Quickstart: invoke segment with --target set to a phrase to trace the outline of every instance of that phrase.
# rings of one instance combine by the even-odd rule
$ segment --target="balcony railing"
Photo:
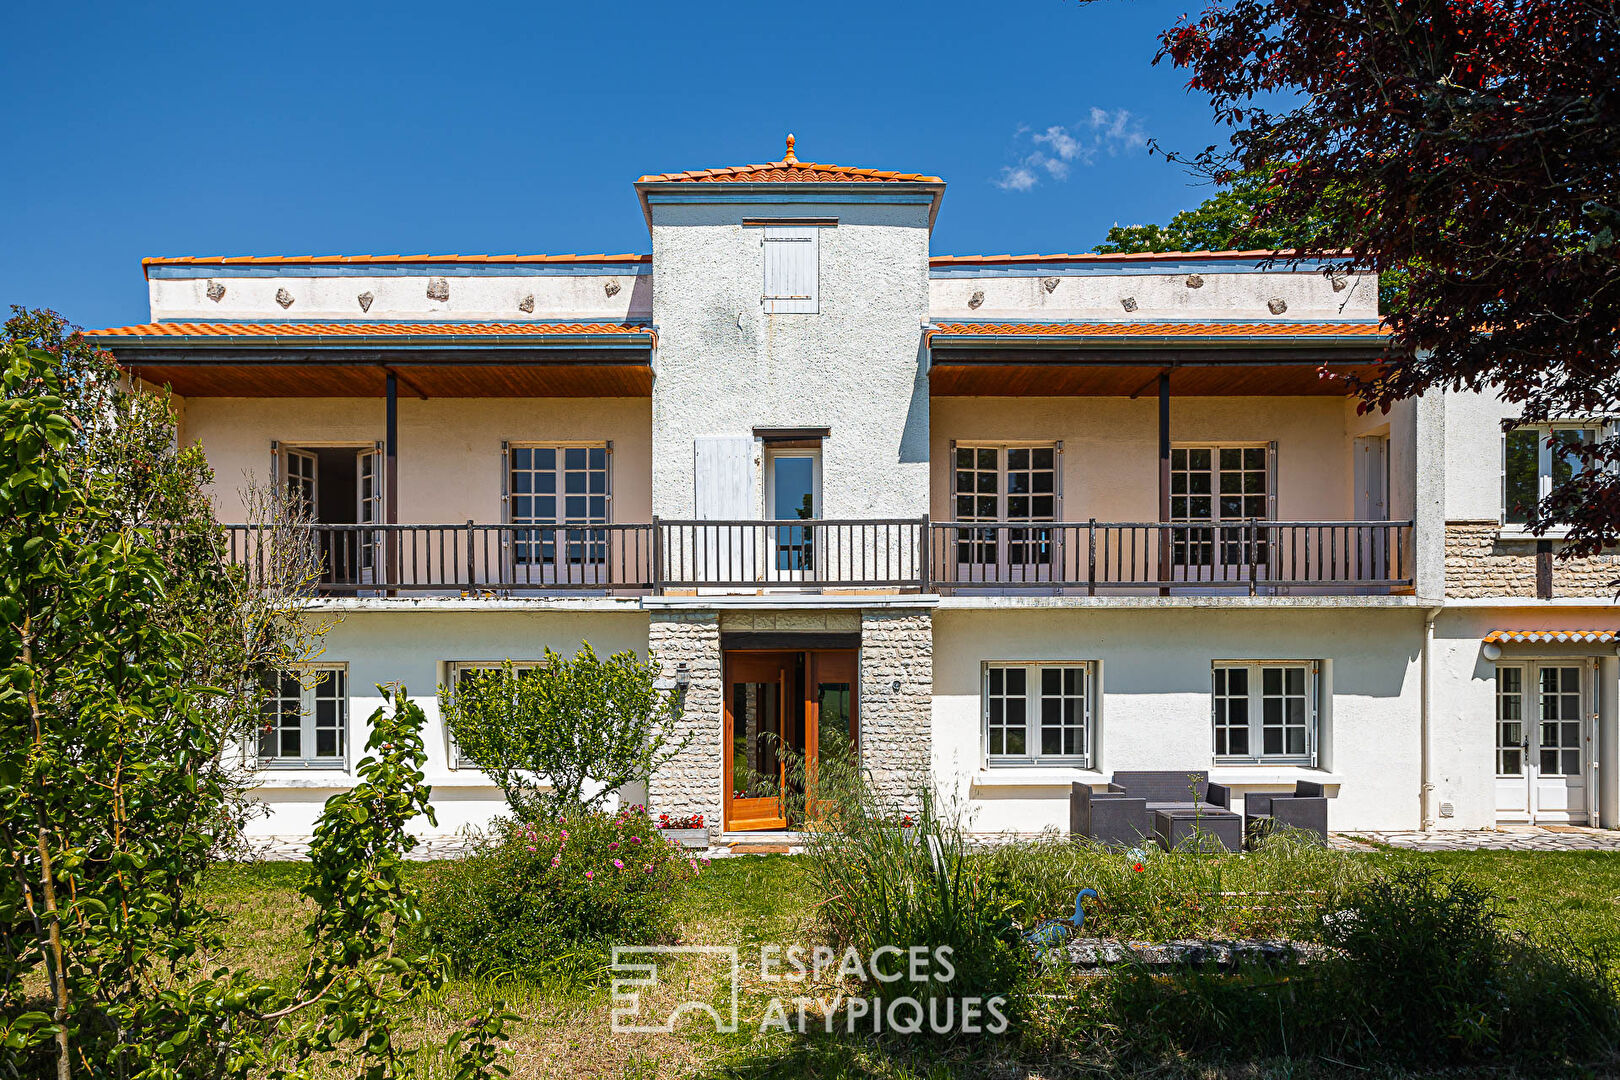
[[[1412,521],[1347,522],[1343,521],[1285,522],[1256,520],[1199,523],[945,523],[932,525],[930,557],[934,588],[939,592],[1014,591],[1082,592],[1090,596],[1168,589],[1173,592],[1244,591],[1251,593],[1345,591],[1351,589],[1391,590],[1412,585]]]
[[[933,523],[917,518],[783,521],[656,521],[651,523],[563,526],[460,524],[375,525],[315,524],[279,531],[246,525],[228,525],[229,559],[262,577],[276,542],[304,544],[318,569],[313,589],[328,595],[480,595],[517,596],[580,593],[630,595],[676,591],[809,591],[843,588],[970,594],[977,592],[1112,595],[1168,590],[1173,593],[1386,592],[1412,585],[1412,522],[1232,521],[1209,523]]]

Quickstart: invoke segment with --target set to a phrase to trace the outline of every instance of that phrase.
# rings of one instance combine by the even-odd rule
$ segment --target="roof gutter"
[[[84,335],[88,339],[106,348],[153,347],[196,345],[231,348],[342,348],[351,347],[432,348],[473,348],[484,349],[553,347],[564,348],[651,348],[656,340],[656,331],[616,335],[428,335],[420,334],[396,335]]]
[[[1179,335],[1175,334],[1135,335],[1020,335],[948,334],[933,332],[928,335],[930,347],[1012,347],[1042,349],[1083,349],[1092,347],[1158,349],[1169,347],[1223,348],[1236,346],[1255,347],[1297,348],[1302,345],[1336,347],[1376,347],[1389,341],[1388,335]]]

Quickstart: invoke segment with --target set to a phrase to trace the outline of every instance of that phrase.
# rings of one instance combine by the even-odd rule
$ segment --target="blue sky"
[[[85,327],[140,322],[148,316],[139,258],[154,254],[443,253],[646,251],[650,245],[630,184],[639,174],[775,160],[792,130],[801,159],[941,175],[950,183],[933,239],[936,253],[1087,251],[1112,224],[1162,220],[1209,194],[1144,147],[1147,139],[1191,151],[1218,140],[1206,103],[1184,91],[1185,74],[1152,62],[1157,34],[1187,2],[855,3],[732,5],[486,3],[470,0],[183,5],[127,2],[17,4],[4,21],[9,48],[0,75],[9,158],[0,181],[0,303],[54,307]]]

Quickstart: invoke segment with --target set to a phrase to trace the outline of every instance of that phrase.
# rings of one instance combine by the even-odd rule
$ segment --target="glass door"
[[[854,650],[814,651],[809,655],[805,741],[811,752],[807,752],[805,806],[806,816],[814,821],[817,815],[815,797],[823,778],[829,786],[838,785],[844,780],[853,778],[858,767],[858,722],[856,714],[857,654]]]
[[[771,450],[767,455],[766,499],[770,518],[775,523],[769,529],[769,549],[766,556],[767,580],[806,580],[814,578],[816,566],[815,529],[813,525],[781,524],[796,521],[810,522],[820,517],[819,468],[819,451],[807,449]]]
[[[1189,527],[1175,529],[1171,540],[1172,576],[1177,581],[1231,581],[1271,577],[1266,530],[1242,524],[1249,518],[1264,524],[1270,517],[1270,471],[1267,446],[1227,446],[1223,447],[1173,447],[1171,451],[1170,522]]]
[[[1499,664],[1496,701],[1497,819],[1510,822],[1578,823],[1587,821],[1585,686],[1581,664]]]
[[[785,828],[787,823],[786,791],[787,759],[794,727],[789,718],[789,700],[794,691],[797,655],[790,653],[728,653],[726,660],[724,736],[725,740],[724,777],[726,797],[725,828],[734,832]]]

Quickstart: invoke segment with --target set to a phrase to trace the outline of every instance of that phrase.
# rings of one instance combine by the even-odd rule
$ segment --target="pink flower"
[[[537,850],[535,846],[531,844],[532,845],[528,845],[527,850],[532,853]]]
[[[637,844],[641,843],[641,839],[637,836],[633,836],[629,838],[629,843]]]
[[[588,881],[594,878],[594,871],[588,870],[584,874]]]
[[[621,870],[625,867],[623,861],[618,859],[614,859],[612,864],[616,868]]]
[[[551,866],[555,868],[559,866],[561,861],[560,855],[558,855],[553,857],[551,861]]]
[[[617,841],[612,841],[607,845],[609,850],[617,850],[620,845]]]

